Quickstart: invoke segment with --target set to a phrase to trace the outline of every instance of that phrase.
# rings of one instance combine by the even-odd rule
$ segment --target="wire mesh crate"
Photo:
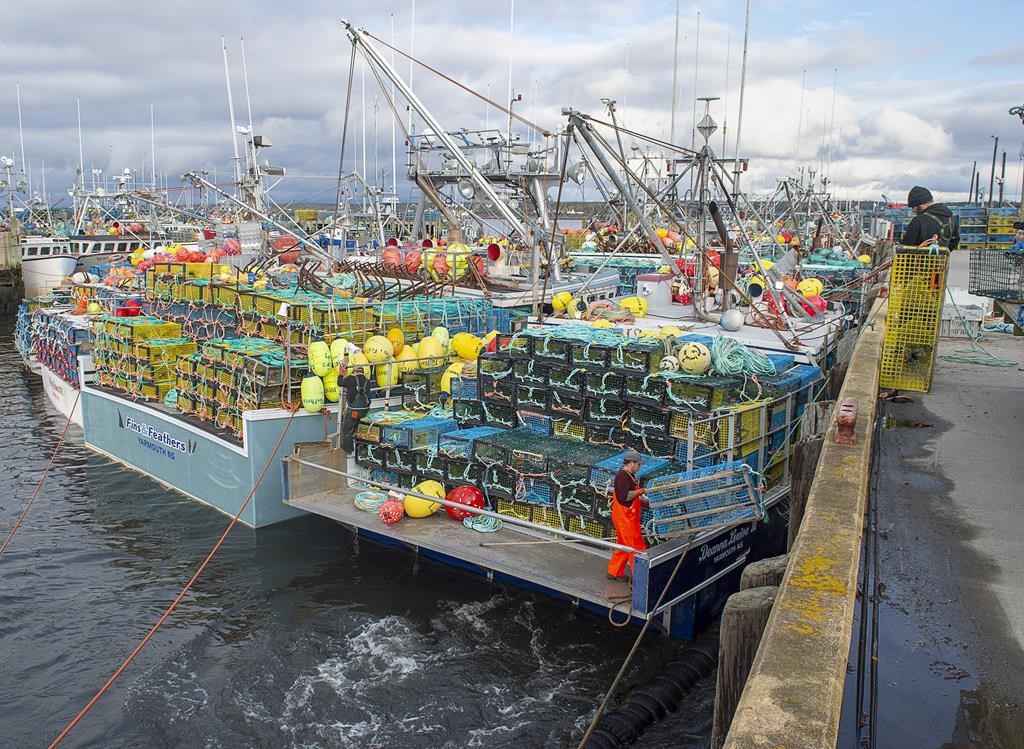
[[[674,413],[668,409],[650,405],[634,404],[629,410],[627,421],[627,429],[634,434],[664,437],[670,437],[670,421]]]
[[[410,475],[415,473],[415,453],[412,451],[399,446],[389,445],[382,445],[384,460],[384,468],[391,471],[402,474]]]
[[[507,341],[503,340],[499,346],[499,352],[513,359],[532,357],[532,336],[530,331],[523,331],[510,336]]]
[[[970,266],[969,289],[971,294],[1009,301],[1024,302],[1024,250],[972,250],[970,254]]]
[[[629,442],[630,433],[620,427],[595,425],[586,425],[586,441],[591,444],[621,449],[625,449]]]
[[[582,398],[567,396],[556,391],[552,391],[549,406],[552,415],[564,418],[582,420],[586,401]]]
[[[659,406],[664,405],[667,397],[667,380],[657,374],[649,374],[645,375],[632,375],[625,377],[623,396],[627,402]]]
[[[453,412],[453,417],[460,427],[466,428],[485,425],[484,402],[477,400],[454,400],[452,404]]]
[[[550,392],[546,386],[541,387],[537,387],[521,384],[517,384],[515,390],[515,405],[519,408],[538,410],[547,410],[549,402]]]
[[[480,486],[483,480],[484,474],[484,466],[467,459],[457,458],[448,458],[446,465],[446,484],[450,485],[459,484],[468,484],[476,486]]]
[[[421,450],[414,454],[415,473],[422,479],[430,479],[442,481],[446,478],[446,467],[448,460],[444,455],[428,450]]]
[[[611,366],[611,359],[612,347],[607,346],[592,342],[573,342],[570,347],[569,358],[569,363],[575,366],[598,372],[605,371]]]
[[[512,373],[512,378],[517,384],[534,386],[539,387],[547,387],[549,380],[550,366],[539,363],[533,359],[521,359],[514,362]]]
[[[532,356],[538,362],[543,363],[568,365],[569,359],[570,340],[559,335],[557,329],[543,334],[536,334],[532,340]]]
[[[415,406],[425,406],[437,403],[442,398],[441,379],[445,371],[446,367],[432,367],[419,369],[406,373],[401,380],[406,391],[402,402]]]
[[[476,399],[480,397],[479,379],[477,377],[459,376],[455,376],[451,378],[451,395],[453,399],[461,399],[463,400]]]
[[[500,465],[513,470],[521,474],[541,476],[547,474],[548,452],[545,448],[545,442],[528,432],[516,429],[478,438],[474,442],[472,459],[487,466]]]
[[[588,396],[615,399],[622,397],[626,380],[625,376],[611,371],[595,372],[587,372],[584,394]]]
[[[516,428],[518,421],[515,409],[509,405],[503,405],[494,403],[482,402],[481,405],[483,413],[484,422],[488,425],[510,429]]]
[[[355,448],[355,460],[358,465],[371,468],[383,468],[384,464],[384,450],[379,444],[357,440],[354,444]]]
[[[745,383],[742,378],[736,377],[708,376],[691,376],[675,373],[670,375],[661,375],[667,379],[666,404],[671,407],[683,406],[698,411],[709,412],[738,400],[743,392]]]
[[[514,362],[505,352],[484,352],[479,355],[477,362],[478,370],[479,375],[490,375],[498,378],[507,377],[512,370]]]
[[[761,494],[751,478],[749,466],[735,462],[728,464],[657,477],[648,482],[646,495],[650,506],[656,535],[666,538],[689,534],[697,531],[740,522],[745,519],[755,520],[764,516]]]
[[[410,450],[432,449],[436,447],[440,435],[457,429],[457,425],[454,419],[430,416],[406,421],[395,424],[385,424],[380,440],[384,444],[397,446]]]
[[[471,458],[474,444],[476,439],[496,434],[502,432],[500,428],[488,426],[479,426],[467,429],[462,429],[441,434],[438,439],[437,449],[440,454],[449,457]]]
[[[583,395],[585,391],[585,386],[587,371],[581,368],[570,366],[551,366],[549,381],[551,390],[566,396],[575,397]]]
[[[548,437],[552,435],[552,425],[553,419],[550,415],[533,411],[518,409],[517,415],[520,427],[524,430],[542,437]]]
[[[561,512],[581,517],[594,518],[600,517],[599,510],[600,505],[605,504],[607,500],[602,496],[591,486],[574,486],[557,487],[554,502],[556,508]]]
[[[637,450],[639,452],[667,460],[672,460],[675,454],[676,448],[676,440],[670,437],[659,437],[648,435],[641,435],[629,432],[627,444],[630,448]]]
[[[880,387],[925,392],[930,389],[945,289],[948,254],[946,250],[934,251],[911,248],[898,248],[893,257],[890,275],[889,304],[880,367]]]
[[[622,426],[625,419],[626,407],[621,401],[609,399],[587,398],[584,414],[584,420],[589,424],[604,426]]]
[[[641,338],[636,340],[628,339],[611,351],[610,366],[613,370],[628,374],[646,374],[658,372],[661,359],[664,355],[664,342],[653,338]]]
[[[511,377],[502,378],[481,374],[479,378],[480,398],[489,403],[514,404],[517,385]]]
[[[582,442],[586,440],[586,426],[583,422],[569,418],[555,417],[552,420],[552,434],[554,437],[578,442]]]

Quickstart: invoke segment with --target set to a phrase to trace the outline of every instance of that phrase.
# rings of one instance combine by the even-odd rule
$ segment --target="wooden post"
[[[767,586],[776,586],[780,585],[788,563],[788,553],[778,556],[764,559],[747,565],[741,574],[740,591]]]
[[[740,591],[732,596],[726,602],[721,621],[719,655],[711,745],[711,749],[721,749],[724,743],[747,679],[778,590],[777,586],[767,586]]]
[[[790,504],[787,549],[792,549],[804,512],[805,505],[808,497],[823,444],[823,436],[799,441],[794,449],[791,470]]]

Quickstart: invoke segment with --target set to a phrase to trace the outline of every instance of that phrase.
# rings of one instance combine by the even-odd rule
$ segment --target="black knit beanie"
[[[913,186],[909,192],[908,197],[908,205],[911,207],[915,207],[933,201],[933,197],[930,191],[926,188],[919,186]]]

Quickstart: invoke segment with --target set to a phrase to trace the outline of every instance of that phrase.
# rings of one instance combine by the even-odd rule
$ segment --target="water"
[[[195,587],[138,658],[70,735],[64,746],[146,747],[418,747],[573,746],[633,642],[635,630],[618,630],[570,606],[514,589],[504,590],[468,574],[354,537],[339,525],[311,516],[257,532],[237,527]],[[226,518],[84,448],[81,431],[73,426],[37,502],[0,563],[0,746],[45,746],[74,717],[155,622],[222,532]],[[0,533],[7,534],[36,484],[65,421],[46,402],[38,378],[22,370],[7,323],[0,328]],[[644,736],[644,747],[706,747],[715,679],[701,682],[681,710]],[[677,651],[677,644],[651,633],[625,686],[645,680]]]

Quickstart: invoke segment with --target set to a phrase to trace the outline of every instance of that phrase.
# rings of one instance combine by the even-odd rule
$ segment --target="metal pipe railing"
[[[483,509],[473,507],[420,493],[344,472],[340,470],[301,459],[295,456],[285,456],[283,460],[321,470],[365,484],[434,502],[449,507],[470,511],[474,514],[498,519],[510,524],[548,533],[553,533],[580,541],[585,541],[606,549],[640,553],[642,551],[631,547],[565,530],[542,525]]]

